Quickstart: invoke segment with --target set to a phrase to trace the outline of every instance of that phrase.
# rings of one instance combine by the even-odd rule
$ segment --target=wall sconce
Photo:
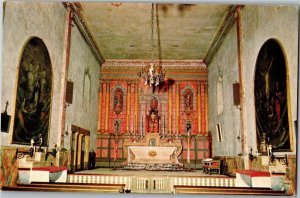
[[[239,136],[238,134],[237,139],[239,142],[243,142],[243,139],[242,139],[240,131],[239,132]]]
[[[65,135],[68,136],[69,135],[68,128],[68,124],[67,126],[67,130],[66,128]]]

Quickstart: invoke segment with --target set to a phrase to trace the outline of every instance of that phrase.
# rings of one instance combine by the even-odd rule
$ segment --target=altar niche
[[[149,115],[147,115],[148,133],[159,133],[159,123],[160,117],[158,113],[158,103],[157,99],[153,97],[150,102],[150,108]]]

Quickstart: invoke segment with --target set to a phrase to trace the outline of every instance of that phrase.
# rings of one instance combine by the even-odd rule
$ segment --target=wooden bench
[[[2,189],[6,191],[32,191],[51,192],[91,192],[112,193],[122,193],[124,192],[125,184],[87,184],[55,183],[36,183],[34,182],[30,184],[19,184],[16,186],[9,187],[5,186],[4,185]]]
[[[280,195],[283,196],[288,195],[283,191],[277,191],[267,188],[252,188],[232,187],[217,187],[197,186],[190,186],[178,185],[174,185],[174,194],[196,194],[225,195],[267,195],[276,196]]]

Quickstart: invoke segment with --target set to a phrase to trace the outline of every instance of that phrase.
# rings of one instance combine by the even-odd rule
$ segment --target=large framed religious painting
[[[43,41],[38,38],[33,38],[28,41],[25,47],[22,55],[19,68],[17,89],[15,113],[13,131],[13,143],[29,145],[32,139],[37,142],[41,136],[43,140],[42,145],[47,145],[49,132],[50,113],[51,101],[52,79],[52,70],[51,63],[48,51]]]
[[[287,75],[285,57],[280,45],[275,39],[270,39],[264,43],[260,50],[257,58],[255,76],[255,85],[254,89],[255,95],[256,123],[256,127],[258,147],[259,151],[263,153],[267,152],[266,145],[271,145],[274,151],[288,151],[291,149],[290,142],[288,115],[287,90]]]

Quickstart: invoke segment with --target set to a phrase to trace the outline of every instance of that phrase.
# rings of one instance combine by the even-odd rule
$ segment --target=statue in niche
[[[123,91],[119,88],[117,88],[114,93],[113,109],[113,111],[117,113],[118,114],[123,111]]]
[[[159,131],[159,118],[160,118],[158,114],[158,103],[157,99],[153,97],[150,101],[150,109],[148,117],[147,115],[148,123],[148,132],[154,133],[158,133]]]
[[[187,115],[189,115],[193,109],[193,94],[191,90],[192,89],[187,89],[184,94],[184,99],[185,111]]]
[[[150,102],[150,106],[151,110],[153,109],[157,109],[158,105],[158,100],[157,102],[156,98],[152,98]]]

